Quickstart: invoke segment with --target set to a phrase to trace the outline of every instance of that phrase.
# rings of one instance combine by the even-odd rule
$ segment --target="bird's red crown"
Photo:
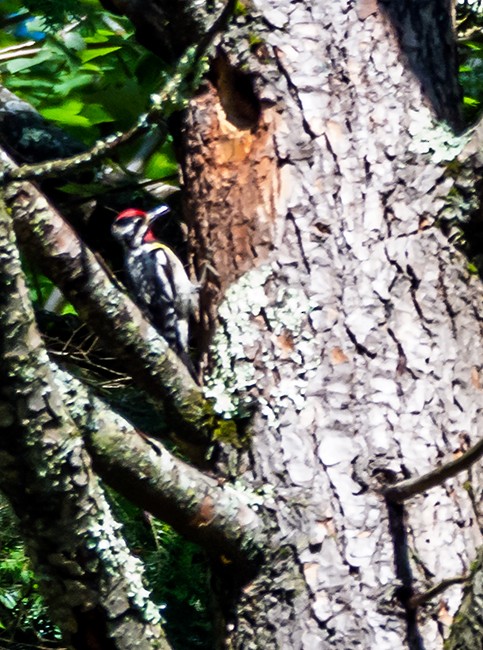
[[[133,218],[138,217],[147,218],[148,214],[144,211],[139,209],[131,208],[129,208],[119,213],[117,217],[116,216],[116,221],[118,221],[122,219]]]

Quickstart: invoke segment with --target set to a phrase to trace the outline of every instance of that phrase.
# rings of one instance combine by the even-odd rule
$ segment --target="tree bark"
[[[11,221],[2,203],[0,210],[0,303],[1,325],[0,349],[3,357],[0,372],[0,487],[13,506],[35,570],[40,579],[53,621],[60,627],[65,642],[71,647],[98,650],[145,648],[170,649],[161,628],[159,612],[149,600],[149,594],[142,584],[142,565],[129,551],[120,533],[120,526],[114,520],[79,434],[65,409],[50,372],[48,358],[37,331],[15,244]]]
[[[273,543],[263,570],[235,602],[227,645],[234,648],[441,648],[461,599],[462,585],[453,585],[436,601],[415,613],[410,597],[445,579],[466,573],[480,542],[475,505],[466,481],[473,481],[473,494],[482,495],[478,472],[455,478],[402,506],[386,505],[380,489],[390,481],[421,475],[480,440],[482,405],[481,283],[466,271],[464,258],[448,242],[436,224],[449,215],[447,198],[454,182],[446,170],[465,145],[438,117],[458,123],[457,83],[448,5],[411,3],[300,3],[251,2],[220,43],[209,81],[192,104],[184,122],[181,157],[195,264],[209,267],[203,299],[202,338],[210,342],[208,389],[215,396],[221,385],[230,388],[231,402],[218,405],[230,414],[254,410],[250,452],[237,458],[238,481],[265,486]],[[434,44],[431,61],[426,56],[430,38]],[[222,470],[233,471],[229,457]],[[444,14],[437,23],[434,9]]]

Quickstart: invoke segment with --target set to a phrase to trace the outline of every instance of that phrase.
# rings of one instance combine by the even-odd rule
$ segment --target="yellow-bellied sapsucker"
[[[113,236],[120,242],[124,251],[124,267],[128,288],[134,299],[171,347],[180,357],[194,376],[194,372],[188,350],[189,324],[190,316],[196,312],[198,303],[198,286],[190,281],[181,262],[174,252],[154,236],[151,225],[156,219],[169,212],[169,208],[163,204],[151,212],[146,212],[136,209],[127,209],[120,213],[115,220],[112,227]]]

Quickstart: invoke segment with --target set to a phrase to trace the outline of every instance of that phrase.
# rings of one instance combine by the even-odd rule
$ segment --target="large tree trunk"
[[[409,599],[442,579],[466,573],[479,541],[474,504],[464,475],[412,500],[407,506],[387,506],[380,490],[387,482],[423,473],[479,439],[482,406],[481,281],[465,272],[465,260],[449,244],[435,223],[446,215],[446,198],[454,183],[446,174],[446,162],[454,159],[463,143],[437,117],[458,124],[457,86],[451,34],[450,3],[428,2],[424,14],[417,3],[386,3],[387,13],[375,2],[258,2],[250,3],[219,47],[209,82],[192,104],[183,129],[183,165],[195,260],[209,268],[201,326],[213,343],[208,355],[212,395],[224,385],[232,400],[222,406],[231,414],[254,409],[249,453],[238,458],[239,481],[264,493],[268,527],[272,527],[272,544],[259,577],[244,589],[234,604],[228,642],[232,648],[439,648],[460,601],[461,586],[453,586],[417,615]]]

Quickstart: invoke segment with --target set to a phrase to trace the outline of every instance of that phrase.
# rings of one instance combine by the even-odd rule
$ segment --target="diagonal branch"
[[[482,457],[483,453],[483,438],[474,445],[458,458],[442,465],[436,469],[429,472],[421,476],[401,481],[384,489],[384,494],[387,500],[393,502],[401,502],[410,498],[442,483],[446,480],[469,468]]]
[[[469,580],[469,575],[464,575],[462,576],[456,576],[444,579],[424,592],[416,594],[410,597],[408,604],[410,608],[415,609],[423,605],[445,591],[450,587],[456,584],[466,584]]]
[[[133,127],[127,131],[115,134],[98,141],[88,151],[62,159],[35,164],[25,164],[18,167],[7,168],[0,176],[0,182],[7,183],[14,181],[29,180],[56,177],[90,166],[98,160],[104,158],[122,145],[127,144],[148,131],[154,123],[160,123],[161,119],[158,115],[158,107],[154,106],[148,114],[143,115]]]
[[[31,183],[9,185],[7,200],[13,216],[16,232],[20,242],[30,253],[44,273],[56,283],[84,320],[110,347],[113,352],[124,359],[127,371],[152,399],[163,402],[175,428],[177,437],[188,446],[182,450],[196,458],[211,442],[215,431],[221,424],[211,406],[204,398],[200,387],[194,382],[185,366],[171,350],[166,342],[143,317],[140,311],[128,297],[115,286],[92,252],[87,248],[55,210]],[[13,165],[4,153],[1,157]],[[232,426],[224,421],[223,426]]]
[[[80,436],[54,384],[47,355],[35,325],[33,312],[21,267],[10,218],[2,203],[0,209],[0,389],[0,487],[12,504],[53,620],[58,624],[68,645],[74,647],[170,649],[161,628],[159,614],[147,597],[141,578],[142,566],[130,553],[113,518]],[[144,638],[142,646],[136,643]]]
[[[55,371],[56,382],[69,411],[79,429],[84,432],[85,439],[96,469],[101,477],[118,492],[133,503],[169,524],[181,534],[204,547],[211,556],[224,556],[248,570],[248,561],[255,559],[258,553],[262,524],[254,509],[253,497],[202,473],[174,456],[157,441],[147,439],[139,433],[121,417],[113,412],[75,377],[51,364]]]

